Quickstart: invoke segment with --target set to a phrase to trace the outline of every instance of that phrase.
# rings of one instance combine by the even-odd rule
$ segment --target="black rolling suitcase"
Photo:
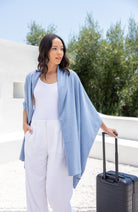
[[[115,171],[110,171],[106,172],[105,148],[105,134],[107,134],[103,132],[102,134],[103,138],[103,173],[98,174],[96,178],[96,204],[97,212],[138,212],[138,177],[136,176],[118,172],[118,149],[117,138],[115,138]]]

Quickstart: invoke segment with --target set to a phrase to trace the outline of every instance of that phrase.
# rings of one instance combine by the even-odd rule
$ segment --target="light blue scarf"
[[[67,72],[63,72],[58,65],[57,72],[58,96],[58,106],[59,118],[61,126],[62,133],[64,141],[65,152],[69,176],[73,176],[73,186],[75,189],[85,169],[86,164],[89,153],[96,136],[101,125],[102,121],[100,117],[92,103],[89,98],[81,82],[77,73],[70,69],[70,76],[68,76]],[[26,77],[24,88],[25,90],[25,98],[23,104],[23,109],[27,110],[28,120],[28,124],[31,125],[32,116],[34,111],[32,101],[33,94],[35,86],[40,75],[40,72],[32,71]],[[19,159],[23,161],[25,160],[24,150],[25,138],[24,137]]]

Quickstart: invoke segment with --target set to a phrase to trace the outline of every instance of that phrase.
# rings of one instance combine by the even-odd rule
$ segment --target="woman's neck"
[[[48,73],[52,73],[57,72],[57,65],[49,64],[47,64],[48,68]]]

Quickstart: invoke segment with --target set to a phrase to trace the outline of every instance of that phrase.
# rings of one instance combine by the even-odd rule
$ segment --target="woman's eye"
[[[56,48],[51,48],[54,50],[56,50]]]

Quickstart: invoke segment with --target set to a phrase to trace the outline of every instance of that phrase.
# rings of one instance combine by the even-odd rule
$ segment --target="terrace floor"
[[[26,207],[25,184],[25,175],[24,164],[23,162],[19,160],[14,160],[16,161],[12,161],[5,163],[0,163],[0,212],[27,212]],[[74,191],[71,201],[71,204],[73,208],[77,212],[96,212],[96,176],[97,174],[102,172],[102,164],[103,164],[102,160],[100,160],[89,157],[87,161],[87,163],[85,171],[78,185]],[[119,167],[119,171],[136,175],[138,176],[138,167],[127,165],[120,164]],[[110,162],[107,162],[107,170],[114,170],[114,163]],[[49,207],[49,211],[51,212],[52,211]]]

